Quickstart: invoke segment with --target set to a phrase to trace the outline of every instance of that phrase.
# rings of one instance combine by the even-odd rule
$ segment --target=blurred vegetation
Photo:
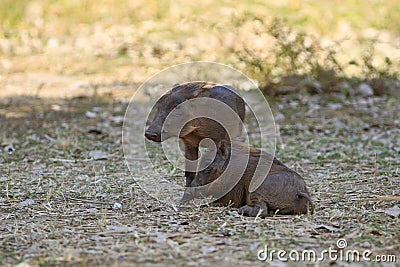
[[[341,1],[337,0],[311,1],[290,0],[284,1],[266,1],[248,0],[238,3],[230,1],[191,1],[97,0],[39,0],[35,1],[21,0],[1,0],[0,5],[0,55],[7,60],[0,63],[0,73],[43,71],[66,75],[125,75],[135,69],[133,80],[141,81],[158,70],[171,65],[196,60],[216,61],[234,66],[259,81],[266,93],[271,94],[290,91],[296,83],[295,89],[312,92],[331,91],[344,91],[351,95],[356,88],[363,84],[370,86],[377,95],[398,90],[400,31],[400,3],[396,0]]]
[[[320,41],[302,32],[297,32],[278,19],[274,19],[271,24],[265,25],[265,31],[273,38],[274,44],[270,54],[264,55],[245,48],[237,52],[241,61],[245,63],[247,71],[257,78],[261,87],[267,95],[274,95],[278,93],[288,93],[301,91],[309,93],[338,92],[349,96],[360,95],[364,96],[381,95],[388,93],[399,93],[400,85],[399,78],[400,62],[397,58],[395,62],[389,57],[385,56],[383,61],[379,65],[374,62],[377,56],[375,50],[376,40],[364,40],[366,47],[361,53],[360,57],[350,57],[343,61],[338,57],[338,43],[323,47]]]
[[[153,20],[158,22],[160,27],[174,24],[176,18],[191,20],[208,20],[208,28],[221,21],[225,21],[229,17],[229,13],[250,15],[254,14],[266,17],[283,17],[288,20],[290,26],[294,26],[305,31],[311,30],[320,35],[329,35],[334,32],[340,23],[347,23],[358,32],[368,28],[375,28],[379,30],[387,30],[400,35],[400,4],[395,0],[371,0],[361,1],[357,0],[305,1],[296,0],[278,1],[268,1],[248,0],[237,3],[230,1],[186,1],[152,0],[148,1],[136,0],[41,0],[34,1],[28,0],[1,0],[0,5],[0,14],[1,26],[3,30],[22,26],[30,23],[27,9],[36,7],[40,9],[44,20],[48,22],[55,21],[67,28],[72,29],[76,24],[85,23],[93,23],[99,21],[106,21],[113,23],[129,22],[137,25],[146,20]],[[178,30],[172,28],[168,30]]]

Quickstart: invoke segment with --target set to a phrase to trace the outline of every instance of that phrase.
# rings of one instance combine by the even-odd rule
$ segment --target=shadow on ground
[[[280,130],[277,157],[304,176],[317,205],[315,215],[289,216],[275,216],[263,219],[241,217],[232,208],[198,207],[175,210],[147,196],[135,183],[124,164],[121,142],[121,119],[128,103],[107,97],[80,97],[68,99],[44,99],[28,97],[13,97],[0,99],[1,141],[4,147],[11,144],[16,151],[0,153],[0,234],[0,264],[8,266],[23,262],[45,265],[114,265],[137,264],[206,266],[212,264],[223,266],[241,265],[256,266],[266,264],[257,260],[257,252],[266,245],[271,249],[314,249],[318,252],[335,246],[338,238],[346,238],[349,249],[371,250],[374,255],[399,255],[399,216],[394,213],[399,202],[399,150],[400,122],[398,117],[400,101],[394,97],[344,98],[340,96],[302,95],[289,94],[274,100],[271,104]]]

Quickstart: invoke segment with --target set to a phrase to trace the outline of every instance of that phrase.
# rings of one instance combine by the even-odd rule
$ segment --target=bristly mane
[[[188,93],[194,97],[195,97],[201,93],[206,89],[209,89],[213,87],[218,86],[218,84],[204,81],[196,81],[192,82],[189,82],[181,84],[176,85],[172,88],[172,92],[177,92],[181,90],[185,90],[185,93]]]

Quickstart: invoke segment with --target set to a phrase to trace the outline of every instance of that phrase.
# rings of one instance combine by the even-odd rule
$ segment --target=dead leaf
[[[84,210],[89,213],[97,213],[100,211],[96,208],[91,208]]]
[[[234,210],[235,211],[231,211],[229,212],[231,216],[236,217],[240,217],[240,216],[238,212]]]
[[[104,160],[108,158],[109,156],[110,155],[100,150],[89,151],[89,156],[95,160]]]
[[[157,234],[156,241],[158,243],[163,243],[167,241],[167,236],[162,234]]]
[[[20,263],[16,265],[14,266],[16,267],[30,267],[33,265],[29,265],[31,264],[27,261],[25,261]]]
[[[395,207],[384,209],[379,209],[375,211],[377,212],[381,212],[385,213],[385,214],[395,218],[396,216],[397,218],[400,214],[400,209],[398,205],[393,206]]]
[[[216,252],[218,250],[213,246],[204,246],[202,247],[201,248],[201,252],[204,254]]]
[[[379,196],[381,197],[371,198],[365,199],[368,201],[400,201],[400,196]]]
[[[30,206],[35,204],[35,201],[32,199],[27,199],[25,200],[21,202],[20,202],[18,206],[21,207]]]
[[[122,125],[124,118],[123,116],[114,116],[112,117],[111,118],[112,122],[117,125]]]
[[[338,229],[335,228],[335,227],[323,224],[319,225],[317,225],[317,226],[313,228],[315,229],[323,229],[327,230],[331,232],[334,232],[338,230]]]
[[[51,104],[51,110],[54,111],[61,111],[62,110],[61,106],[57,104],[53,104],[52,106]]]
[[[109,225],[108,227],[107,225],[107,230],[111,231],[120,232],[131,232],[135,230],[131,227],[115,225]]]
[[[113,209],[116,210],[117,209],[121,209],[122,208],[122,204],[121,204],[117,202],[115,202],[113,206]]]
[[[158,216],[169,216],[170,214],[168,212],[164,211],[160,211],[156,214],[158,214]]]
[[[12,143],[14,142],[7,141],[6,142],[2,142],[1,145],[1,146],[5,147],[6,146],[14,144]]]
[[[87,116],[85,117],[92,118],[96,118],[97,116],[98,115],[94,112],[88,111],[86,111],[85,115]]]

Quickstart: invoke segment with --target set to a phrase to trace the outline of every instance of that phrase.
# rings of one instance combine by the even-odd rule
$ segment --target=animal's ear
[[[192,97],[196,98],[201,96],[205,91],[207,88],[208,83],[206,82],[200,81],[198,82],[194,82],[191,88],[192,90]]]
[[[195,88],[197,89],[193,90],[192,95],[193,98],[195,98],[199,97],[204,90],[203,88]]]

